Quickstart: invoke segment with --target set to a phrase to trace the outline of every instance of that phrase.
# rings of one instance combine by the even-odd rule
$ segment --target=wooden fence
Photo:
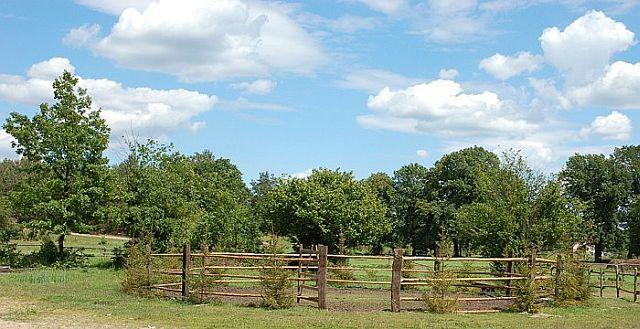
[[[638,278],[640,275],[638,271],[640,264],[634,263],[619,263],[617,264],[593,265],[589,272],[589,277],[590,281],[595,275],[597,279],[597,284],[592,284],[591,287],[598,289],[600,297],[603,297],[604,290],[607,288],[614,288],[615,292],[616,298],[622,298],[622,293],[631,294],[634,302],[638,302],[638,296],[640,293],[638,286]],[[632,282],[626,280],[630,277]],[[609,282],[613,280],[613,284]]]
[[[492,294],[479,294],[455,299],[459,301],[477,302],[515,299],[512,292],[517,289],[514,283],[525,280],[535,280],[546,282],[559,277],[561,270],[561,259],[551,260],[538,257],[534,249],[528,258],[478,258],[404,257],[402,249],[395,249],[393,256],[346,255],[328,254],[326,246],[319,245],[306,249],[300,246],[298,253],[282,254],[207,252],[205,247],[201,253],[191,253],[190,246],[185,244],[182,253],[166,254],[149,253],[147,268],[148,276],[159,275],[163,278],[180,276],[180,281],[168,282],[154,282],[150,288],[187,298],[195,294],[204,297],[262,298],[262,294],[255,292],[264,278],[262,270],[276,268],[294,272],[289,279],[295,283],[297,302],[308,301],[315,303],[321,309],[327,309],[327,291],[329,286],[356,286],[360,288],[376,286],[390,292],[390,310],[397,312],[403,309],[403,302],[423,302],[425,297],[405,296],[405,294],[430,285],[439,279],[427,276],[436,274],[449,264],[462,264],[483,263],[503,266],[503,271],[479,270],[456,271],[463,274],[452,279],[454,286],[478,289]],[[384,275],[384,279],[365,279],[352,275],[348,278],[340,277],[340,273],[364,272]],[[174,259],[173,267],[167,268],[156,267],[154,259]],[[360,262],[375,261],[387,266],[379,267],[354,266],[349,262]],[[516,272],[517,263],[527,268],[527,276]],[[207,278],[208,285],[198,285],[198,279]],[[549,296],[554,293],[548,289]]]
[[[232,291],[223,291],[219,289],[233,285],[249,286],[253,288],[265,278],[259,271],[278,269],[295,271],[295,276],[287,279],[296,283],[296,300],[299,304],[303,300],[314,302],[321,309],[326,309],[327,261],[328,251],[326,246],[319,245],[306,249],[301,245],[297,254],[272,254],[250,253],[207,252],[205,247],[202,253],[191,253],[190,246],[185,244],[182,254],[159,254],[149,253],[150,257],[147,262],[147,272],[150,278],[155,274],[163,276],[180,276],[180,282],[163,283],[152,284],[150,288],[171,293],[178,293],[183,298],[187,298],[195,294],[203,298],[215,296],[258,299],[264,297],[259,293]],[[181,258],[181,269],[155,269],[153,258]],[[198,287],[193,287],[193,282],[197,277],[209,279]],[[192,266],[194,259],[200,259],[199,266]],[[217,260],[216,264],[210,264]]]

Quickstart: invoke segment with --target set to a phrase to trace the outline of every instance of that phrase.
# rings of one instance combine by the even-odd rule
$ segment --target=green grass
[[[225,304],[194,305],[173,300],[133,297],[120,292],[120,271],[92,269],[57,270],[47,269],[0,275],[0,303],[21,303],[34,306],[3,313],[0,320],[33,321],[57,317],[71,318],[84,323],[121,325],[134,327],[179,328],[372,328],[521,328],[639,328],[640,305],[611,298],[597,298],[588,306],[544,309],[545,316],[537,317],[516,313],[478,314],[448,314],[442,315],[417,312],[404,312],[397,314],[386,312],[351,312],[323,311],[308,307],[297,307],[292,309],[275,311]]]

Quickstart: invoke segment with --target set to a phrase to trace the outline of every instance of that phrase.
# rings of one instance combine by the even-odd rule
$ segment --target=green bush
[[[586,266],[580,261],[581,257],[577,254],[570,252],[563,254],[562,268],[558,280],[554,283],[557,294],[554,299],[555,303],[560,305],[565,304],[583,303],[587,301],[591,298],[591,288],[589,282],[589,276],[588,267]]]
[[[435,272],[432,278],[433,280],[429,281],[429,289],[423,296],[427,309],[432,312],[439,313],[449,313],[457,311],[457,304],[458,293],[456,288],[454,285],[457,277],[455,271],[443,269],[443,270]]]
[[[129,247],[129,253],[125,267],[125,276],[122,282],[122,288],[124,292],[134,295],[143,296],[150,295],[150,288],[153,283],[153,277],[150,276],[147,269],[147,263],[149,256],[147,246],[150,241],[142,241],[138,243],[131,243]]]
[[[293,284],[291,280],[292,272],[284,268],[287,264],[285,262],[274,259],[268,259],[264,261],[263,269],[261,271],[261,283],[260,281],[262,301],[261,305],[267,308],[278,309],[289,308],[293,306],[295,300],[295,296],[293,292]],[[266,244],[265,249],[266,252],[274,255],[283,252],[279,247],[278,238],[274,237]]]
[[[510,309],[521,312],[526,312],[531,314],[540,312],[543,305],[540,298],[541,292],[540,280],[535,280],[530,276],[531,272],[529,268],[523,266],[519,272],[520,274],[528,279],[525,280],[516,281],[514,285],[516,288],[516,299]]]

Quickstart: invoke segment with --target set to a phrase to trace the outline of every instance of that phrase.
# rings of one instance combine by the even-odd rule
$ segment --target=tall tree
[[[65,235],[70,231],[79,229],[96,220],[99,207],[108,189],[108,160],[103,154],[108,145],[110,131],[104,120],[100,116],[101,110],[91,108],[91,99],[84,89],[77,86],[79,80],[66,70],[53,84],[55,104],[51,105],[44,103],[40,105],[40,111],[31,118],[14,112],[9,115],[3,127],[16,140],[11,143],[18,153],[34,164],[28,168],[36,178],[22,185],[15,200],[19,200],[19,212],[28,219],[32,227],[41,231],[52,232],[59,235],[58,244],[60,254],[64,255],[63,251]]]
[[[387,221],[392,227],[396,226],[394,222],[395,219],[392,201],[394,192],[392,179],[385,172],[372,173],[368,178],[364,180],[376,194],[385,207],[386,209],[385,216]],[[372,253],[377,254],[381,253],[385,244],[390,244],[394,242],[392,230],[389,230],[387,234],[381,235],[378,241],[374,242],[372,248]]]
[[[389,224],[385,219],[385,208],[371,188],[366,184],[354,178],[352,173],[322,169],[317,169],[308,177],[303,179],[293,178],[285,179],[276,187],[268,192],[266,203],[267,215],[272,223],[276,234],[287,235],[294,241],[306,244],[325,244],[332,250],[337,251],[344,248],[370,244],[375,242],[390,230]]]
[[[439,231],[452,241],[454,246],[454,256],[461,256],[461,245],[465,240],[465,232],[456,232],[454,223],[456,214],[460,207],[470,204],[480,199],[483,195],[479,180],[482,172],[493,172],[499,167],[500,162],[497,156],[481,147],[474,146],[444,155],[441,159],[436,162],[429,178],[430,195],[426,202],[420,204],[425,213],[437,218]]]
[[[601,262],[604,249],[615,246],[620,240],[621,231],[619,227],[620,219],[619,213],[620,205],[624,204],[631,186],[631,177],[624,167],[612,158],[608,158],[603,155],[588,154],[584,155],[576,154],[568,159],[565,167],[560,175],[569,198],[577,199],[585,205],[583,216],[593,229],[589,234],[590,241],[595,244],[595,262]]]
[[[434,234],[432,219],[424,216],[418,207],[419,201],[426,199],[429,192],[428,187],[429,175],[429,171],[426,167],[415,163],[406,165],[395,171],[392,179],[394,191],[392,201],[395,219],[394,235],[396,236],[396,240],[406,245],[411,245],[414,254],[418,251],[423,252],[432,248],[437,238],[433,236]]]
[[[628,257],[640,256],[640,146],[636,145],[630,145],[614,149],[613,157],[616,162],[621,165],[631,178],[629,197],[621,206],[622,217],[621,220],[626,223],[626,230],[628,237]]]

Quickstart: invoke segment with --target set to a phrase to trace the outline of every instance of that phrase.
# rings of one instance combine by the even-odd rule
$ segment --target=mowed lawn
[[[66,270],[45,269],[0,275],[0,321],[13,324],[32,324],[36,327],[53,327],[57,325],[75,328],[121,327],[142,328],[152,327],[159,328],[450,328],[581,328],[640,328],[640,304],[612,298],[595,298],[590,306],[558,308],[545,308],[543,314],[534,316],[507,312],[488,314],[433,314],[421,312],[404,312],[397,314],[383,311],[375,312],[349,312],[323,311],[308,307],[297,307],[286,310],[268,310],[251,307],[212,303],[199,305],[157,298],[136,298],[120,292],[121,271],[90,268]]]

